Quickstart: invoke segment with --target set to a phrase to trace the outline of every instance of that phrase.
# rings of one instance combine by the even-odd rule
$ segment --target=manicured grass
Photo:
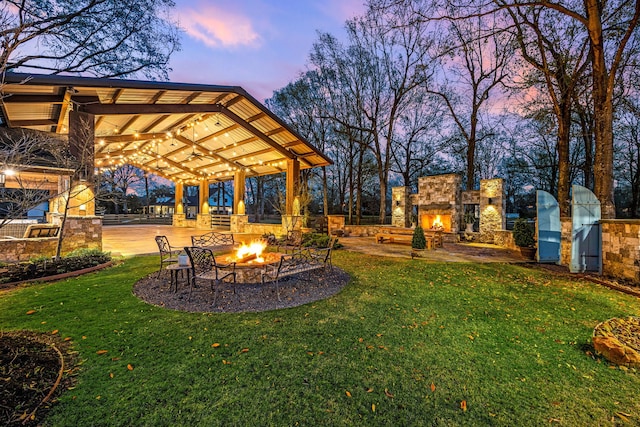
[[[296,308],[255,314],[193,314],[169,311],[140,302],[130,292],[135,280],[156,269],[156,257],[139,257],[102,272],[59,283],[33,286],[0,296],[0,328],[54,331],[71,338],[83,361],[76,388],[66,393],[47,419],[50,425],[380,425],[545,425],[556,422],[562,425],[610,425],[612,420],[640,423],[640,375],[634,370],[618,369],[591,355],[590,332],[598,322],[614,316],[640,315],[640,300],[586,282],[569,280],[526,268],[507,265],[431,264],[426,262],[372,257],[337,251],[333,262],[353,275],[352,283],[331,299]]]

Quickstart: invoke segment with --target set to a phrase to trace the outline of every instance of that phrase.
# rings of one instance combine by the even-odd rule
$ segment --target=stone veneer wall
[[[602,257],[603,275],[632,281],[637,283],[640,282],[640,220],[601,220],[602,234]]]
[[[68,216],[66,220],[61,253],[65,255],[77,249],[83,248],[102,250],[102,221],[101,217],[93,216]],[[50,238],[38,238],[22,239],[0,240],[0,260],[6,262],[26,261],[32,258],[43,256],[55,256],[58,237],[52,237]],[[61,224],[61,215],[49,214],[48,219],[50,223],[57,224]]]

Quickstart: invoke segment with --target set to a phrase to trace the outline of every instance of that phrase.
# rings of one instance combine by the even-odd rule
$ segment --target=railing
[[[39,222],[36,220],[18,219],[16,220],[12,220],[5,224],[0,228],[0,237],[12,237],[21,238],[30,224],[36,224]]]
[[[211,214],[211,224],[212,228],[215,227],[230,228],[230,216],[228,215],[219,215]]]
[[[102,216],[104,226],[115,225],[124,225],[147,224],[155,224],[172,225],[172,215],[134,214],[106,214]]]

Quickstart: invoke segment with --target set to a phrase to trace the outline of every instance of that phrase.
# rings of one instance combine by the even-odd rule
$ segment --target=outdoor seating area
[[[188,289],[187,301],[191,301],[194,288],[198,288],[200,283],[209,283],[212,296],[211,305],[216,306],[219,294],[223,292],[223,287],[230,289],[235,297],[237,284],[248,285],[260,285],[263,295],[268,288],[273,287],[278,301],[282,301],[280,294],[280,281],[284,279],[293,279],[296,283],[307,281],[306,273],[319,271],[318,280],[324,281],[324,271],[333,270],[331,254],[338,237],[333,236],[329,241],[329,246],[325,248],[302,248],[302,233],[297,230],[280,239],[273,240],[270,248],[267,241],[255,241],[249,245],[237,243],[232,233],[211,232],[201,235],[191,235],[192,245],[181,248],[171,245],[167,236],[163,235],[154,236],[158,247],[160,266],[155,278],[161,281],[169,279],[167,297],[171,297],[170,293],[177,294],[181,280]]]

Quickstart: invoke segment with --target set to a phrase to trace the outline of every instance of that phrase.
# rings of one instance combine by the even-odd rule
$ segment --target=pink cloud
[[[201,5],[196,9],[187,8],[183,7],[179,9],[181,25],[189,36],[204,43],[206,45],[213,48],[224,47],[251,46],[259,46],[262,40],[250,19],[245,15],[211,5]]]

